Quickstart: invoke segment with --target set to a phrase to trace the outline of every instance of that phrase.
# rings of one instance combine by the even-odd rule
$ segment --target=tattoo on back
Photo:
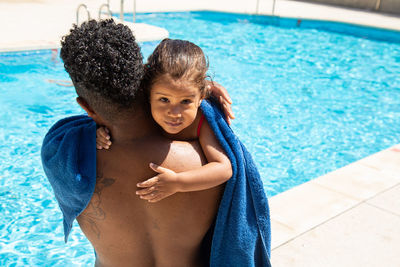
[[[103,177],[103,173],[98,173],[95,189],[91,200],[85,212],[80,217],[81,220],[89,224],[92,232],[100,239],[100,231],[96,223],[96,221],[104,220],[106,217],[106,215],[101,207],[101,194],[103,189],[112,185],[116,179]]]

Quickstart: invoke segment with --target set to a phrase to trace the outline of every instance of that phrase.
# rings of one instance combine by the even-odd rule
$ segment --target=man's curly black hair
[[[64,63],[64,67],[69,74],[74,84],[78,95],[84,99],[93,109],[100,108],[105,112],[118,109],[131,107],[140,92],[140,84],[144,73],[143,60],[140,48],[136,42],[131,30],[126,26],[122,24],[117,24],[111,19],[100,21],[91,20],[83,23],[80,26],[74,25],[69,34],[63,37],[61,44],[61,50],[60,55]]]

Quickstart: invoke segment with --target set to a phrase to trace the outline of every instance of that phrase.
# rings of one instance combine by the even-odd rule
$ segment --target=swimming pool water
[[[168,29],[171,37],[191,40],[202,47],[209,58],[211,70],[215,80],[227,87],[234,101],[233,108],[237,117],[232,127],[252,153],[258,164],[269,196],[283,191],[395,144],[399,142],[400,132],[400,43],[391,43],[366,39],[317,29],[322,25],[326,28],[334,28],[338,32],[345,32],[353,29],[359,34],[392,40],[398,40],[384,31],[380,37],[374,29],[367,33],[366,28],[355,29],[347,25],[326,23],[305,21],[301,23],[306,28],[296,27],[298,21],[286,19],[276,20],[264,16],[236,15],[211,12],[144,14],[137,16],[137,21],[149,23]],[[149,53],[154,47],[144,47],[145,54]]]
[[[208,12],[186,12],[182,13],[139,14],[136,20],[164,27],[170,31],[171,38],[189,39],[202,47],[210,60],[210,72],[215,80],[227,87],[234,101],[234,109],[237,118],[233,123],[232,128],[249,149],[255,159],[261,173],[267,195],[271,196],[376,152],[398,143],[400,136],[400,44],[395,42],[385,42],[325,31],[315,28],[279,27],[267,17],[260,17]],[[0,266],[84,266],[93,265],[93,249],[75,225],[68,244],[64,245],[61,216],[50,186],[44,176],[40,162],[40,144],[49,127],[60,118],[82,112],[74,100],[75,96],[73,88],[56,85],[47,81],[69,79],[56,53],[49,51],[0,53]],[[157,43],[143,43],[142,47],[144,55],[148,56]]]

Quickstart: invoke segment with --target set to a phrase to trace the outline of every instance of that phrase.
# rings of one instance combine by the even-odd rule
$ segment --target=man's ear
[[[85,100],[81,97],[77,97],[76,100],[77,102],[81,107],[83,109],[86,111],[89,117],[93,117],[92,116],[95,112],[93,110],[86,101],[87,100]]]
[[[77,102],[81,107],[83,109],[87,112],[88,116],[92,118],[96,123],[100,125],[104,125],[103,119],[94,111],[86,101],[81,97],[77,97],[76,100]]]

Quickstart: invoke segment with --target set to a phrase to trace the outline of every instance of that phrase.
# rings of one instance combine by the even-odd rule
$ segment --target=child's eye
[[[169,99],[164,97],[160,97],[162,98],[158,99],[162,102],[167,103],[169,102]]]
[[[193,102],[189,99],[184,99],[186,100],[182,100],[181,103],[184,104],[189,104]]]

